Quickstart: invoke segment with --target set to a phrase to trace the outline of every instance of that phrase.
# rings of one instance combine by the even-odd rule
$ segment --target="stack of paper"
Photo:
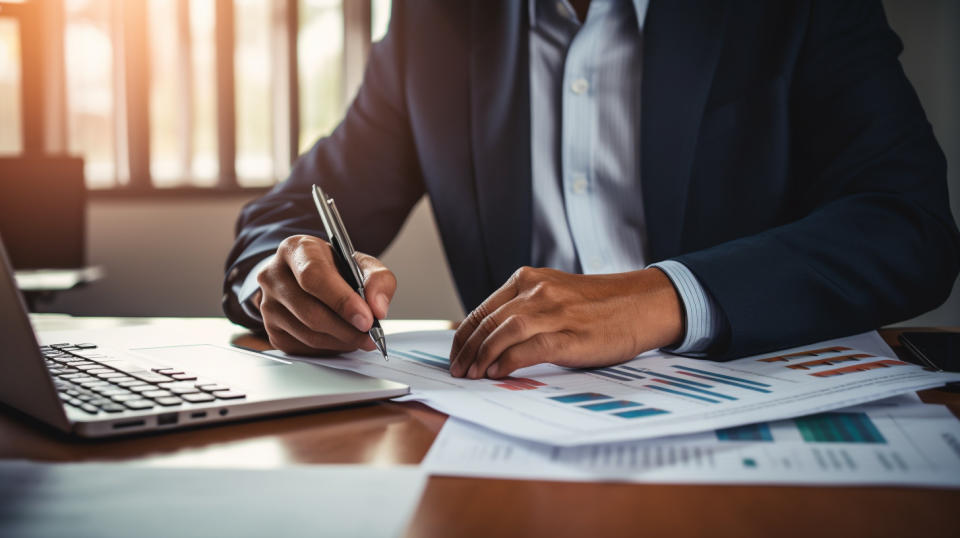
[[[456,418],[441,435],[426,464],[435,470],[451,474],[458,469],[465,474],[490,473],[490,467],[553,469],[557,478],[611,479],[626,476],[660,477],[649,462],[682,461],[682,466],[668,465],[670,480],[684,480],[680,468],[699,473],[708,466],[717,481],[756,475],[761,482],[836,476],[837,464],[859,471],[848,476],[859,476],[878,465],[889,471],[871,477],[913,476],[922,482],[919,461],[936,462],[926,467],[932,480],[951,457],[960,460],[960,452],[951,450],[950,435],[938,437],[939,460],[922,450],[912,452],[899,448],[891,452],[876,451],[879,438],[900,447],[908,438],[882,433],[881,425],[901,421],[865,408],[847,409],[840,413],[821,414],[960,380],[960,374],[929,371],[898,359],[875,332],[719,364],[652,351],[617,366],[587,370],[573,370],[545,364],[524,369],[503,380],[452,378],[448,371],[453,331],[432,331],[391,335],[389,362],[375,353],[357,352],[336,359],[308,359],[316,363],[410,384],[412,393],[402,399],[421,401]],[[957,422],[943,412],[914,402],[902,412],[937,422],[935,427],[922,429],[923,436],[949,430]],[[507,446],[523,458],[506,462],[464,456],[462,468],[453,464],[457,457],[475,450],[503,453]],[[582,464],[585,453],[619,462],[612,467]],[[852,432],[859,432],[854,446],[839,451],[816,448],[822,443],[850,444]],[[642,443],[637,442],[685,434],[699,434],[688,439]],[[743,442],[758,443],[755,455],[742,456]],[[734,460],[756,471],[751,474],[730,466]],[[953,473],[947,482],[960,484],[960,473]],[[830,435],[809,433],[819,428],[831,431]]]

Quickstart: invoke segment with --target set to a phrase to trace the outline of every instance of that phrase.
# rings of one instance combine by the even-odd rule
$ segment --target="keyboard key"
[[[57,344],[52,344],[46,347],[48,347],[54,349],[59,349],[67,347],[73,347],[73,345],[69,343],[61,343]]]
[[[107,397],[111,397],[121,395],[133,395],[130,391],[120,388],[114,388],[112,389],[99,391],[100,395]]]
[[[108,381],[102,380],[97,380],[96,379],[89,381],[82,381],[77,383],[87,389],[92,390],[96,388],[113,386]]]
[[[118,378],[112,379],[112,383],[116,384],[122,387],[128,387],[133,386],[144,385],[143,381],[137,379],[131,378],[129,380],[121,381]]]
[[[225,400],[232,399],[236,399],[245,398],[245,394],[234,391],[226,390],[228,391],[217,391],[212,393],[216,398]]]
[[[110,397],[112,401],[117,402],[124,402],[138,399],[142,399],[140,395],[136,394],[128,393],[126,394],[122,394],[114,395]]]
[[[74,346],[81,349],[93,349],[97,348],[97,344],[87,343],[79,343]]]
[[[195,387],[189,386],[182,386],[178,387],[168,387],[168,390],[174,394],[180,395],[191,394],[199,393],[201,391]]]
[[[98,407],[95,406],[88,403],[84,403],[80,405],[80,408],[84,411],[91,414],[97,414],[99,411]]]
[[[112,373],[116,371],[108,368],[100,367],[101,368],[89,369],[85,370],[87,374],[93,375],[97,375],[101,374]]]
[[[185,373],[181,370],[176,368],[156,368],[152,370],[157,373],[165,375],[181,374]]]
[[[130,376],[141,380],[142,381],[150,383],[157,383],[168,382],[172,380],[171,378],[151,371],[142,370],[140,371],[127,371],[126,373]]]
[[[112,403],[108,404],[104,404],[100,406],[100,409],[109,413],[113,413],[120,412],[124,411],[126,409],[123,405]]]
[[[128,390],[135,392],[140,393],[157,390],[157,386],[146,384],[137,385],[124,387]]]
[[[111,372],[100,374],[96,374],[97,377],[103,379],[109,379],[111,380],[122,377],[129,377],[119,372],[111,371]]]
[[[216,400],[214,396],[210,394],[198,392],[199,393],[188,394],[184,394],[180,397],[184,400],[191,403],[202,403]]]
[[[217,384],[203,384],[201,385],[197,385],[197,388],[207,392],[222,391],[230,390],[230,388],[226,386]]]
[[[150,409],[154,407],[154,403],[148,400],[139,399],[137,400],[133,400],[122,402],[127,408],[135,410],[141,410]]]
[[[152,399],[166,397],[174,395],[166,390],[155,390],[153,391],[145,391],[140,393],[142,397],[147,397]]]
[[[170,406],[179,405],[183,403],[181,399],[176,397],[171,396],[169,397],[163,397],[157,398],[153,401],[163,406]]]
[[[96,370],[100,370],[104,369],[102,365],[94,363],[84,364],[79,363],[75,363],[71,365],[71,367],[84,371]]]
[[[81,401],[88,401],[95,398],[90,394],[81,394],[75,397]]]
[[[115,377],[111,378],[111,383],[118,384],[126,382],[135,382],[131,384],[138,384],[142,382],[132,377],[122,375],[121,377]]]
[[[174,374],[170,376],[174,379],[180,381],[192,381],[198,379],[195,375],[183,373],[178,374]]]

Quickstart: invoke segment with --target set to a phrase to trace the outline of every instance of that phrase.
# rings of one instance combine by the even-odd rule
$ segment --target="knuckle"
[[[499,324],[493,315],[491,315],[484,318],[478,326],[477,331],[485,338],[491,334],[495,330]]]
[[[513,278],[516,283],[522,286],[528,285],[531,282],[536,278],[536,269],[529,266],[522,266],[513,273]]]
[[[525,316],[518,314],[513,314],[504,321],[504,326],[506,326],[513,331],[520,334],[525,334],[530,321]]]

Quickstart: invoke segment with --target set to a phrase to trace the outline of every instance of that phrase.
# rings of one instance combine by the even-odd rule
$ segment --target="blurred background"
[[[360,83],[371,43],[382,38],[389,22],[391,0],[30,0],[14,2],[0,0],[0,211],[8,213],[6,228],[0,228],[9,247],[20,223],[46,221],[50,239],[15,254],[22,266],[102,266],[105,276],[82,288],[43,297],[34,304],[37,310],[82,315],[219,316],[223,260],[232,242],[234,221],[242,205],[285,177],[297,155],[335,127]],[[948,160],[952,209],[960,216],[960,3],[955,0],[885,0],[890,23],[904,40],[903,66],[918,92]],[[398,275],[400,285],[391,318],[461,318],[462,314],[428,207],[422,200],[383,258]],[[909,323],[960,326],[960,293],[957,284],[947,304]],[[57,243],[66,237],[82,251],[61,256],[71,248]],[[82,158],[82,162],[59,159],[63,154]],[[75,188],[61,188],[70,176]]]

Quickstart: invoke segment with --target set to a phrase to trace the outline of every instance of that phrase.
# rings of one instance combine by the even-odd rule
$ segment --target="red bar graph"
[[[499,388],[503,388],[509,390],[533,390],[546,385],[546,384],[533,379],[508,377],[502,380],[502,382],[494,385]]]

